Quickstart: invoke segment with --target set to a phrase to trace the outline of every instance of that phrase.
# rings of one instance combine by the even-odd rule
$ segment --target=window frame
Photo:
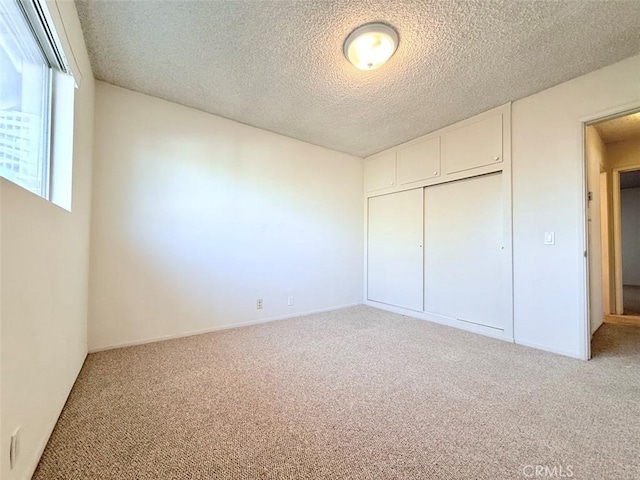
[[[18,183],[15,184],[49,201],[56,203],[52,198],[54,161],[54,140],[57,126],[54,119],[56,115],[55,109],[62,108],[55,102],[57,84],[56,79],[59,73],[74,77],[72,70],[63,49],[45,0],[9,0],[14,2],[21,12],[31,34],[40,49],[46,68],[46,77],[43,87],[46,91],[42,97],[45,109],[45,114],[43,120],[43,135],[41,139],[43,145],[41,173],[42,177],[40,192],[35,192]]]

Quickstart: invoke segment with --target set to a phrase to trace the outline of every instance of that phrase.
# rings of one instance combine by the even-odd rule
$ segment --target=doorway
[[[593,344],[597,339],[596,332],[605,324],[640,328],[640,112],[633,112],[592,122],[585,125],[585,153],[587,184],[588,282],[589,286],[589,326]]]
[[[640,168],[633,170],[627,170],[619,172],[619,191],[621,247],[622,299],[622,315],[640,317]]]

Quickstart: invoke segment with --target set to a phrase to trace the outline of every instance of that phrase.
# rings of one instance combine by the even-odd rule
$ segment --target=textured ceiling
[[[624,116],[605,121],[594,125],[598,132],[603,142],[606,144],[630,139],[640,137],[640,112],[633,114]],[[640,83],[640,72],[638,72],[638,78]]]
[[[139,1],[79,0],[77,4],[95,76],[110,83],[186,105],[301,140],[361,156],[372,154],[504,103],[518,99],[640,52],[640,1],[551,1],[505,0],[451,1],[433,0],[393,1],[319,0]],[[385,66],[373,71],[359,71],[342,56],[343,39],[358,25],[381,20],[396,27],[400,38],[399,50]]]

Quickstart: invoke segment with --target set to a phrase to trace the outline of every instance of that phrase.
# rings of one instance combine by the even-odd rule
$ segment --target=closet
[[[415,189],[371,198],[368,205],[368,246],[369,252],[368,275],[368,298],[375,301],[419,311],[423,309],[423,189]]]
[[[513,339],[512,288],[510,131],[510,105],[506,105],[395,148],[365,160],[366,242],[366,303],[382,308],[505,339]]]
[[[500,309],[501,293],[504,289],[503,278],[497,274],[501,269],[504,253],[503,217],[501,187],[502,173],[494,173],[425,188],[424,223],[424,240],[425,248],[424,271],[424,311],[494,328],[504,328],[505,317]]]

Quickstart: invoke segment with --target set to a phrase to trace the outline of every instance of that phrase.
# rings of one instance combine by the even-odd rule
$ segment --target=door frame
[[[589,233],[588,210],[589,206],[588,193],[588,171],[586,141],[586,128],[596,123],[640,112],[640,100],[607,109],[579,118],[579,126],[581,135],[580,152],[580,165],[581,171],[580,190],[582,209],[582,231],[584,255],[582,264],[583,270],[583,298],[582,307],[584,314],[581,324],[581,336],[583,340],[585,360],[591,359],[591,294],[589,278],[589,272],[591,253],[589,247]],[[614,266],[616,282],[618,269],[614,259]],[[615,185],[613,193],[615,202]],[[618,190],[619,188],[619,174],[618,176]]]
[[[615,311],[618,316],[624,314],[623,289],[622,260],[622,232],[621,201],[620,174],[626,172],[640,170],[640,163],[612,169],[613,181],[612,193],[613,197],[614,244],[613,247],[614,251],[615,297]]]
[[[599,182],[600,220],[601,260],[602,274],[602,303],[605,316],[615,312],[615,291],[612,292],[614,282],[613,275],[615,271],[613,263],[613,241],[610,233],[609,228],[603,229],[603,224],[609,226],[612,221],[612,203],[610,200],[612,193],[610,173],[600,164]]]

